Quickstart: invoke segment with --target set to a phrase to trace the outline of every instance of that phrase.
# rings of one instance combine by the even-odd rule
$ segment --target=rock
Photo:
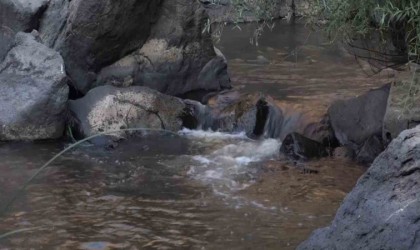
[[[113,63],[133,51],[141,47],[149,37],[152,24],[156,21],[161,0],[146,0],[142,1],[130,0],[121,1],[105,0],[100,1],[94,0],[52,0],[41,22],[40,31],[42,37],[46,44],[60,52],[66,62],[67,72],[72,80],[75,87],[83,93],[87,92],[96,79],[96,74],[105,66]]]
[[[48,0],[0,0],[0,61],[2,61],[11,47],[13,43],[15,34],[20,31],[29,32],[34,29],[38,29],[39,25],[39,18],[44,12],[47,7]]]
[[[230,133],[235,133],[244,132],[251,137],[257,137],[278,138],[280,132],[282,120],[282,112],[275,104],[273,99],[269,96],[265,96],[259,93],[255,94],[241,94],[236,91],[226,91],[208,98],[208,105],[186,100],[189,112],[193,118],[189,124],[197,124],[190,128],[197,128],[206,130],[210,129],[216,131],[220,131]]]
[[[66,83],[66,76],[64,72],[64,63],[62,57],[56,52],[38,42],[38,38],[36,32],[32,34],[22,33],[17,33],[13,47],[8,53],[5,59],[0,65],[0,140],[29,140],[57,138],[62,136],[64,129],[65,121],[64,113],[68,96],[68,87]]]
[[[287,135],[283,141],[279,152],[283,153],[287,157],[293,160],[298,160],[298,161],[324,157],[329,155],[326,149],[321,143],[310,139],[300,134],[296,133],[292,133]]]
[[[418,191],[420,187],[420,126],[416,128],[402,132],[374,162],[368,170],[359,180],[355,188],[347,196],[338,211],[331,225],[313,232],[309,239],[302,243],[297,249],[303,250],[308,249],[420,249],[420,195]]]
[[[14,31],[15,33],[20,31],[29,32],[35,29],[39,29],[39,19],[47,8],[49,0],[0,0],[0,25]]]
[[[342,146],[343,147],[338,147],[334,149],[333,153],[333,157],[337,159],[353,160],[355,157],[355,153],[352,149],[348,147]]]
[[[3,61],[4,58],[12,47],[13,45],[15,33],[14,31],[6,27],[4,27],[0,26],[0,62]]]
[[[261,55],[258,55],[256,61],[257,64],[266,65],[266,64],[270,64],[270,60],[269,60],[265,57]]]
[[[384,146],[382,142],[382,138],[378,136],[374,135],[367,139],[358,151],[356,157],[356,161],[359,163],[364,164],[368,164],[372,163],[377,156],[384,150]]]
[[[230,104],[225,103],[222,105],[217,107],[213,107],[212,111],[213,121],[212,126],[213,130],[218,130],[226,132],[244,132],[251,137],[257,137],[262,136],[272,138],[278,138],[280,131],[283,117],[280,109],[275,105],[274,100],[270,97],[258,93],[256,94],[248,94],[242,95],[234,102]]]
[[[420,86],[420,69],[419,73],[415,73],[414,82],[410,81],[401,81],[392,84],[389,97],[383,125],[383,137],[384,141],[389,143],[392,139],[397,137],[401,131],[414,127],[420,123],[420,97],[418,94],[419,89],[415,86]],[[409,93],[411,88],[411,93]]]
[[[227,64],[225,58],[216,51],[212,44],[211,35],[203,31],[207,21],[207,16],[197,1],[185,3],[187,0],[165,0],[161,7],[159,19],[153,27],[150,37],[141,48],[110,66],[103,68],[99,74],[96,85],[103,85],[126,86],[136,85],[149,87],[170,95],[183,96],[193,92],[201,91],[205,94],[209,92],[222,90],[230,87],[230,81],[227,71]]]
[[[154,90],[144,87],[139,86],[124,88],[118,88],[111,86],[102,86],[93,89],[87,93],[85,97],[74,101],[70,101],[70,110],[73,116],[72,127],[78,137],[88,137],[106,131],[112,131],[127,128],[140,128],[163,129],[171,131],[177,131],[181,129],[183,124],[182,118],[184,114],[185,105],[180,99],[162,94]],[[126,132],[120,132],[112,135],[111,137],[126,137]]]
[[[15,32],[38,29],[43,43],[59,52],[64,59],[72,88],[79,98],[94,87],[103,85],[126,86],[136,85],[149,87],[171,95],[182,96],[194,92],[198,98],[212,91],[219,91],[230,86],[226,60],[213,46],[211,34],[203,31],[207,23],[208,18],[200,3],[188,0],[146,0],[142,1],[132,0],[119,1],[109,0],[0,0],[0,59],[2,59],[10,48]]]
[[[280,126],[276,129],[279,131],[278,137],[281,141],[290,133],[296,132],[308,138],[321,143],[328,148],[334,148],[340,145],[339,144],[332,130],[327,112],[327,106],[323,106],[310,102],[292,102],[281,100],[283,101],[275,101],[281,111],[283,119]]]
[[[365,94],[353,99],[337,101],[330,106],[328,113],[331,125],[337,138],[341,145],[348,146],[355,150],[359,149],[369,137],[376,135],[381,136],[382,134],[382,126],[385,113],[390,86],[388,85],[381,88],[372,90]]]

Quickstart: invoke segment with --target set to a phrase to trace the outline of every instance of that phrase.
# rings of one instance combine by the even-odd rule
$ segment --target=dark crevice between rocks
[[[263,100],[259,100],[256,105],[257,109],[256,118],[256,123],[253,131],[253,135],[258,136],[260,136],[264,134],[265,126],[266,128],[266,123],[268,119],[269,112],[269,108],[267,102]]]
[[[187,106],[184,110],[184,111],[181,117],[180,117],[182,121],[182,127],[184,127],[188,129],[197,129],[199,126],[200,122],[196,116],[192,108]]]
[[[49,2],[47,2],[42,6],[41,6],[35,14],[36,15],[33,15],[30,21],[30,25],[31,24],[29,28],[24,31],[28,33],[32,32],[32,30],[39,30],[41,21],[44,14],[48,8],[49,4]]]
[[[69,100],[76,100],[84,97],[84,94],[75,87],[74,86],[69,80],[67,84],[69,88]]]
[[[65,132],[66,138],[72,141],[76,140],[81,140],[86,137],[85,136],[81,130],[79,128],[81,127],[81,123],[79,119],[76,118],[76,116],[71,110],[67,109],[65,113],[66,128]]]

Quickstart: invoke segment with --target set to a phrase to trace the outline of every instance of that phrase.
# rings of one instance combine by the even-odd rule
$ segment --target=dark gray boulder
[[[209,92],[231,87],[227,69],[227,64],[224,58],[214,49],[210,33],[204,32],[207,22],[207,15],[199,2],[187,0],[126,0],[122,1],[106,0],[101,1],[93,0],[0,0],[0,61],[11,47],[15,33],[19,31],[29,32],[33,29],[39,30],[43,43],[57,51],[62,55],[71,84],[79,95],[83,95],[96,86],[104,85],[125,86],[137,85],[150,87],[167,94],[185,97],[195,95],[199,99]]]
[[[387,85],[381,88],[372,90],[362,95],[352,99],[346,100],[339,100],[332,104],[328,111],[330,122],[336,137],[342,145],[357,146],[362,145],[367,139],[373,135],[382,135],[382,126],[387,104],[390,86]]]
[[[96,81],[96,74],[102,68],[114,62],[142,46],[150,35],[150,30],[157,17],[160,0],[146,0],[142,1],[132,0],[119,1],[107,0],[52,0],[41,22],[40,31],[42,37],[46,44],[60,52],[66,62],[67,72],[71,78],[75,87],[84,94],[91,88],[91,84]]]
[[[207,21],[207,15],[201,6],[197,1],[175,0],[165,0],[159,10],[159,19],[153,27],[150,37],[143,46],[128,56],[109,66],[102,69],[98,76],[96,85],[103,85],[126,86],[136,85],[149,87],[170,95],[182,96],[201,91],[204,95],[209,92],[222,90],[231,86],[225,59],[214,49],[210,33],[203,32]]]
[[[385,148],[381,137],[380,137],[376,135],[369,137],[363,144],[358,151],[355,160],[359,163],[364,164],[368,164],[372,163],[375,159]]]
[[[17,33],[12,49],[8,53],[5,59],[0,65],[0,140],[28,140],[58,138],[63,134],[65,118],[64,113],[68,96],[68,87],[66,83],[66,76],[64,70],[64,63],[62,58],[58,53],[42,44],[37,40],[37,33],[33,31],[33,34],[23,33]]]
[[[381,151],[372,148],[368,150],[367,147],[371,147],[372,137],[378,138],[382,138],[382,131],[384,118],[387,106],[387,102],[391,85],[386,85],[378,89],[375,89],[355,98],[347,100],[341,100],[337,101],[330,106],[328,113],[330,123],[336,137],[341,145],[352,148],[357,154],[361,151],[364,151],[360,154],[371,153],[380,153]],[[373,160],[377,155],[373,154],[367,157],[363,156],[358,157],[364,163],[371,163],[367,159]],[[378,146],[378,144],[384,144],[381,139],[374,141],[374,148],[382,148],[384,145]],[[365,142],[370,139],[371,139],[369,142]]]
[[[420,196],[419,192],[420,188],[420,126],[416,128],[402,132],[374,162],[368,170],[359,180],[356,186],[346,198],[338,211],[334,220],[331,225],[325,228],[316,230],[309,239],[301,244],[297,249],[372,249],[420,249]]]
[[[310,139],[298,133],[292,133],[287,135],[283,141],[281,146],[280,151],[283,154],[288,158],[292,160],[300,161],[304,161],[328,156],[328,152],[324,146],[320,143],[316,141]]]
[[[93,89],[87,93],[85,97],[74,101],[70,101],[69,109],[72,115],[71,123],[74,133],[82,137],[86,137],[107,131],[113,131],[128,128],[140,128],[163,129],[173,131],[177,131],[182,128],[185,105],[182,100],[175,97],[165,95],[149,88],[137,86],[124,88],[119,88],[111,86],[102,86]],[[128,133],[124,132],[112,134],[112,138],[125,138]]]
[[[0,0],[0,22],[1,26],[9,28],[15,32],[24,31],[26,32],[31,31],[34,29],[38,29],[39,25],[39,20],[43,13],[46,9],[48,5],[49,0]]]
[[[47,0],[0,0],[0,61],[3,60],[8,51],[10,50],[13,43],[15,34],[20,31],[29,32],[34,29],[38,29],[39,25],[39,19],[42,15],[46,9],[49,1]]]

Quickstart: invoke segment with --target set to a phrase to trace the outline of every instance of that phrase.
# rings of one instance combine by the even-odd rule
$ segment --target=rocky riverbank
[[[173,1],[129,1],[122,3],[110,1],[81,1],[57,0],[21,1],[8,0],[0,2],[0,57],[1,101],[0,140],[29,140],[59,138],[63,135],[66,121],[65,109],[69,99],[78,99],[98,86],[111,85],[118,87],[143,86],[174,96],[190,96],[199,99],[207,93],[222,90],[230,87],[230,82],[225,61],[214,48],[209,34],[202,31],[207,20],[207,15],[201,4],[195,1],[187,4],[185,0]]]
[[[370,91],[355,91],[342,96],[337,94],[325,95],[315,95],[316,99],[291,101],[290,97],[282,99],[257,91],[250,93],[237,88],[232,89],[226,58],[213,45],[210,34],[203,32],[210,14],[213,20],[224,20],[230,7],[228,1],[221,1],[216,5],[209,1],[193,2],[184,0],[138,1],[51,0],[23,1],[5,0],[0,2],[0,142],[57,139],[64,137],[66,131],[77,140],[105,131],[137,127],[177,132],[183,128],[209,130],[231,133],[244,132],[248,138],[257,139],[273,138],[283,142],[280,149],[283,161],[275,161],[260,169],[263,180],[243,193],[251,198],[260,192],[276,194],[276,181],[302,174],[319,175],[320,182],[329,181],[328,172],[338,175],[337,170],[322,165],[332,159],[340,159],[334,163],[348,162],[368,165],[374,161],[372,166],[359,181],[340,209],[331,227],[316,231],[310,239],[301,245],[302,249],[346,248],[352,246],[367,248],[378,246],[405,249],[419,247],[418,222],[418,196],[416,192],[418,175],[417,150],[420,133],[417,128],[400,133],[419,124],[417,99],[412,103],[399,102],[408,83],[398,80],[384,82],[382,78]],[[304,80],[305,76],[285,58],[291,56],[270,48],[270,53],[274,59],[260,55],[250,60],[253,65],[267,65],[266,70],[276,70],[278,65],[288,65],[288,75],[283,77],[284,85]],[[122,132],[91,142],[113,146],[120,140],[143,135]],[[277,16],[282,17],[290,13],[299,15],[300,1],[287,2],[286,6],[280,4]],[[336,181],[332,184],[341,187],[333,192],[334,202],[338,202],[355,182],[354,178],[342,185]],[[304,62],[320,72],[320,66],[314,58],[308,56]],[[270,179],[270,169],[274,169],[279,178]],[[290,193],[286,192],[279,195],[281,202]],[[357,168],[353,176],[361,174],[363,168]],[[316,209],[322,210],[322,203],[318,203]],[[303,189],[297,196],[311,190]],[[291,170],[284,175],[282,169]],[[322,189],[321,194],[332,190]],[[240,76],[235,81],[241,83]],[[334,81],[345,79],[337,77]]]

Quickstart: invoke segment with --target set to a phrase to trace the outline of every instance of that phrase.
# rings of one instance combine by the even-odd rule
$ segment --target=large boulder
[[[0,0],[0,22],[1,26],[7,27],[12,30],[16,32],[23,31],[30,31],[39,27],[39,20],[43,13],[46,9],[48,5],[49,0]]]
[[[0,65],[0,140],[28,140],[57,138],[62,136],[64,128],[64,113],[68,96],[68,87],[66,83],[66,76],[64,70],[64,63],[62,58],[58,53],[38,42],[36,31],[32,34],[24,33],[17,33],[13,47],[8,53],[5,59]]]
[[[146,0],[142,1],[132,0],[119,1],[107,0],[52,0],[49,7],[41,21],[40,32],[42,37],[46,44],[60,52],[66,62],[67,72],[78,90],[85,93],[91,88],[91,84],[95,82],[97,73],[102,68],[114,62],[133,51],[141,47],[149,37],[152,24],[156,21],[160,0]]]
[[[71,124],[76,135],[82,137],[86,137],[107,131],[114,131],[129,128],[142,128],[161,129],[173,131],[177,131],[181,129],[183,123],[182,118],[184,114],[185,105],[182,100],[175,97],[165,95],[146,87],[137,86],[124,88],[119,88],[111,86],[100,86],[89,91],[85,97],[74,101],[70,101],[69,109],[72,115]],[[125,137],[126,132],[121,132],[110,135],[112,137]]]
[[[146,86],[171,95],[183,96],[196,95],[200,97],[211,91],[217,91],[230,87],[226,61],[214,48],[210,33],[204,32],[207,22],[207,15],[199,2],[187,0],[126,0],[122,1],[106,0],[101,1],[93,0],[0,0],[0,60],[5,56],[13,41],[14,34],[19,31],[29,32],[34,29],[39,30],[43,43],[61,54],[66,64],[66,70],[77,97],[84,95],[91,89],[100,85],[128,86],[135,85]]]
[[[389,85],[385,85],[384,87],[372,90],[362,95],[352,99],[346,100],[341,100],[337,101],[331,105],[328,111],[328,114],[333,131],[340,144],[351,148],[358,154],[362,147],[369,147],[373,145],[366,145],[370,142],[375,143],[374,147],[376,147],[377,141],[373,140],[367,140],[373,137],[381,138],[384,118],[386,110],[390,87]],[[378,155],[372,155],[368,157],[363,157],[363,159],[371,158],[372,159]],[[381,152],[376,150],[371,150],[368,152]]]
[[[110,84],[116,86],[126,86],[135,85],[146,86],[167,94],[178,96],[185,96],[192,93],[202,91],[203,95],[208,92],[221,90],[230,87],[230,81],[227,71],[227,65],[223,56],[218,55],[213,46],[210,34],[203,31],[207,21],[207,16],[203,9],[197,1],[176,0],[165,0],[160,8],[159,19],[153,27],[151,34],[147,42],[140,48],[128,56],[109,66],[102,69],[98,77],[96,85]]]
[[[13,40],[16,33],[20,31],[30,32],[34,29],[38,29],[39,25],[39,19],[47,8],[49,0],[0,0],[0,61],[4,58],[13,43]]]
[[[420,126],[416,128],[402,132],[376,160],[368,170],[359,180],[356,186],[345,199],[331,225],[325,228],[316,230],[309,238],[297,248],[301,250],[309,249],[420,249],[420,192],[420,140]]]
[[[387,142],[398,136],[401,131],[414,127],[420,123],[420,97],[419,93],[420,79],[420,69],[415,69],[418,71],[413,73],[414,77],[409,81],[399,81],[392,84],[388,101],[388,103],[383,126],[383,139]]]

